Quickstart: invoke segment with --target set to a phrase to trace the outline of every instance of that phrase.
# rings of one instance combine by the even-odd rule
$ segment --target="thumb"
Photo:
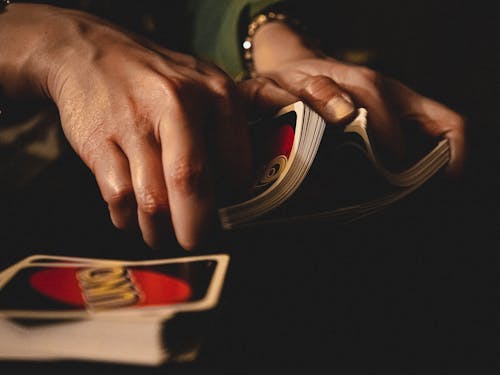
[[[243,100],[245,110],[249,118],[258,118],[274,112],[285,106],[300,100],[300,99],[281,87],[272,79],[268,77],[261,77],[245,80],[238,83],[238,90]]]

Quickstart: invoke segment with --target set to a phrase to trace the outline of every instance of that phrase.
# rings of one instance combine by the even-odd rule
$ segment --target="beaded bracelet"
[[[253,18],[252,22],[248,26],[246,37],[242,44],[243,50],[243,58],[246,69],[250,77],[254,77],[256,75],[253,58],[253,38],[258,29],[265,24],[272,22],[282,22],[295,29],[303,28],[298,20],[289,16],[285,13],[273,11],[268,11],[270,12],[260,14]]]
[[[0,11],[3,11],[7,5],[11,4],[11,0],[1,0],[0,3]]]

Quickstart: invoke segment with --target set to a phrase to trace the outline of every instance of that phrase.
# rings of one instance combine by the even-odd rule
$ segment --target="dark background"
[[[324,36],[326,46],[334,52],[363,51],[372,67],[407,84],[423,94],[443,102],[468,118],[469,157],[464,175],[457,182],[436,178],[409,198],[381,213],[351,225],[337,226],[327,222],[261,228],[218,234],[207,251],[230,252],[230,268],[222,300],[214,320],[208,326],[207,338],[199,359],[196,363],[149,368],[93,363],[3,363],[25,370],[116,370],[127,373],[191,373],[205,371],[224,373],[317,372],[345,374],[367,373],[424,374],[474,373],[493,374],[499,373],[498,314],[497,302],[499,295],[498,273],[499,259],[498,137],[499,51],[497,16],[489,2],[373,1],[326,2],[311,0],[300,4],[303,16],[310,21],[312,31]],[[136,236],[125,235],[112,228],[92,176],[75,156],[70,154],[39,178],[35,186],[7,198],[2,214],[5,222],[0,255],[4,266],[34,252],[114,257],[135,259],[170,256],[147,249]]]

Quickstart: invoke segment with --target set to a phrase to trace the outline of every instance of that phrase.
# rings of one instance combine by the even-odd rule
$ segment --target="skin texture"
[[[418,93],[396,80],[385,76],[369,68],[346,63],[327,56],[309,46],[304,39],[282,22],[271,22],[260,27],[255,34],[253,43],[255,67],[257,78],[241,85],[249,101],[260,103],[268,102],[269,96],[265,94],[270,90],[269,86],[277,86],[285,90],[295,97],[307,103],[332,124],[342,124],[342,118],[348,118],[350,112],[356,107],[365,107],[368,111],[370,129],[380,156],[388,166],[396,169],[402,165],[407,157],[408,144],[413,140],[405,138],[402,126],[405,121],[411,120],[417,123],[423,133],[432,138],[444,137],[449,140],[451,148],[451,159],[446,170],[448,176],[454,178],[462,174],[466,157],[466,123],[462,116],[444,105]]]
[[[145,242],[153,248],[161,248],[167,245],[174,235],[180,245],[188,251],[197,248],[214,222],[215,207],[222,202],[219,197],[229,198],[245,185],[250,172],[251,159],[245,114],[234,82],[219,68],[186,55],[163,48],[93,16],[77,11],[32,4],[13,4],[2,14],[1,35],[0,81],[6,95],[20,98],[44,96],[54,101],[58,108],[64,133],[72,147],[94,174],[115,226],[121,229],[140,229]]]
[[[247,116],[258,111],[271,111],[300,99],[309,104],[329,122],[340,126],[355,114],[356,106],[367,106],[377,142],[388,156],[404,157],[405,150],[399,119],[410,118],[417,120],[429,135],[448,137],[452,147],[452,159],[448,167],[450,175],[460,173],[465,156],[464,121],[458,114],[438,103],[416,93],[402,84],[364,67],[353,66],[325,56],[310,48],[289,28],[278,22],[268,24],[259,29],[254,40],[254,56],[258,77],[237,84],[224,72],[213,65],[155,44],[94,16],[82,12],[35,4],[11,4],[1,16],[0,31],[0,82],[4,95],[21,99],[42,97],[52,100],[58,108],[64,133],[72,147],[94,174],[114,226],[124,230],[140,230],[146,244],[155,249],[166,248],[173,238],[187,251],[199,248],[216,221],[216,208],[234,199],[248,187],[252,161],[248,132]]]

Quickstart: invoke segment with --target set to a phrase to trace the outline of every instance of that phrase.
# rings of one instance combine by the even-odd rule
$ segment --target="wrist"
[[[272,70],[287,62],[317,56],[317,52],[308,45],[302,35],[284,22],[277,21],[267,23],[259,28],[254,35],[253,44],[253,58],[254,68],[257,73]]]
[[[0,82],[5,95],[13,97],[39,96],[47,92],[44,84],[46,80],[48,63],[46,54],[49,44],[53,42],[54,34],[49,26],[51,16],[53,12],[53,7],[35,4],[20,4],[14,3],[8,5],[0,15],[0,44],[2,51],[0,55]]]
[[[266,12],[261,13],[254,17],[247,28],[246,38],[243,43],[243,56],[248,76],[254,76],[257,74],[277,68],[286,62],[315,57],[322,55],[317,46],[317,42],[310,36],[308,31],[295,15],[296,11],[285,6],[285,7],[272,8]]]
[[[13,98],[22,97],[43,97],[54,99],[54,78],[62,67],[73,56],[77,54],[82,55],[86,49],[85,44],[79,42],[87,23],[86,14],[82,12],[41,4],[11,3],[0,15],[0,44],[2,51],[0,55],[0,84],[5,95]]]

